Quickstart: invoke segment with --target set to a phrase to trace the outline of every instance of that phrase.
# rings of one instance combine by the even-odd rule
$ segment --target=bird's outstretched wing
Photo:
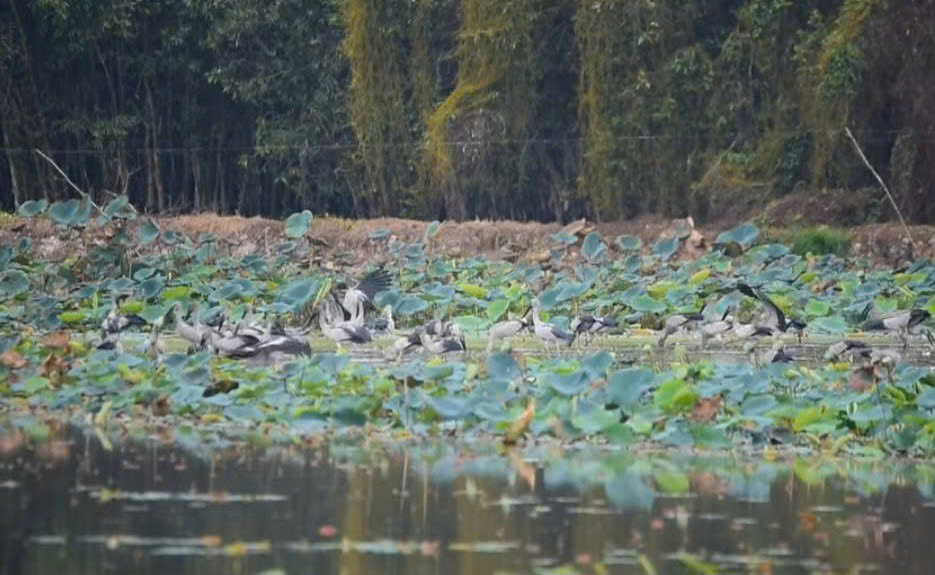
[[[390,288],[392,284],[392,275],[382,267],[369,273],[361,279],[353,289],[358,290],[365,294],[368,300],[372,301],[375,295]]]

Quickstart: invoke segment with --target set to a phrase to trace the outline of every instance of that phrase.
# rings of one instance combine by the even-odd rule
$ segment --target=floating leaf
[[[559,232],[554,234],[551,237],[554,241],[563,245],[568,246],[576,244],[578,240],[576,236],[564,231]]]
[[[601,240],[600,235],[596,232],[591,232],[586,237],[582,245],[581,252],[589,262],[594,262],[602,255],[606,252],[607,246]]]
[[[654,405],[658,408],[670,413],[683,412],[687,411],[693,408],[699,397],[698,393],[692,389],[690,385],[681,379],[673,379],[663,383],[657,390],[654,396]]]
[[[651,370],[644,368],[629,368],[615,372],[609,379],[607,388],[610,398],[623,407],[627,407],[637,404],[644,393],[653,387],[655,376]]]
[[[625,252],[628,251],[636,251],[642,249],[642,240],[638,237],[630,235],[621,235],[616,238],[615,243],[620,250]]]
[[[63,323],[70,324],[77,324],[83,322],[87,316],[86,312],[82,311],[69,311],[61,313],[58,317]]]
[[[285,225],[285,235],[290,238],[299,238],[305,236],[308,231],[309,226],[312,220],[312,214],[308,209],[301,212],[294,213],[287,218]]]
[[[61,226],[68,226],[74,223],[78,218],[81,208],[81,203],[78,199],[74,199],[61,202],[56,202],[49,207],[48,216],[57,224]]]
[[[402,317],[410,316],[428,309],[429,305],[424,299],[414,296],[404,296],[400,298],[395,307],[394,312]]]
[[[825,302],[813,299],[810,299],[805,308],[806,313],[810,316],[815,317],[820,317],[828,315],[830,312],[830,305]]]
[[[48,206],[48,202],[44,199],[36,201],[34,200],[25,202],[21,204],[18,210],[18,214],[24,217],[29,218],[34,217],[44,212]]]
[[[620,419],[619,413],[612,410],[608,410],[601,408],[595,408],[583,414],[578,414],[572,418],[572,424],[586,434],[591,435],[601,432],[610,427],[619,423]]]
[[[759,228],[754,224],[747,222],[735,228],[721,233],[715,241],[715,246],[735,243],[741,246],[745,251],[755,242],[759,235]]]
[[[148,217],[138,231],[138,241],[142,246],[153,242],[159,237],[160,231],[159,227],[151,217]]]
[[[486,299],[488,296],[488,290],[481,286],[480,286],[463,282],[458,284],[457,283],[457,288],[460,292],[472,297],[479,299]]]
[[[490,304],[487,308],[487,318],[492,323],[497,321],[505,313],[509,306],[509,302],[504,299],[498,299]]]
[[[671,258],[678,250],[679,246],[679,239],[675,237],[670,238],[665,238],[661,239],[654,244],[652,251],[662,262],[664,262]]]
[[[149,299],[155,297],[163,288],[165,284],[164,280],[159,275],[146,280],[139,285],[138,292],[143,299]]]
[[[490,355],[487,360],[487,370],[492,378],[500,380],[511,381],[517,378],[522,374],[519,366],[511,354],[499,352]]]
[[[14,297],[29,290],[30,284],[28,276],[23,272],[19,270],[8,270],[0,274],[0,297],[5,299]]]
[[[123,216],[122,212],[128,205],[128,197],[125,195],[121,195],[109,202],[105,207],[103,211],[110,218],[121,216]]]
[[[554,389],[563,395],[570,396],[576,395],[585,392],[590,386],[589,379],[586,373],[582,371],[576,371],[569,374],[564,374],[550,373],[546,375],[546,382]]]
[[[441,227],[441,223],[437,220],[430,223],[425,230],[423,239],[423,243],[428,244],[431,239],[439,232]]]
[[[633,309],[640,312],[661,314],[666,311],[667,307],[664,303],[660,302],[649,296],[644,294],[632,299],[629,304]]]
[[[299,278],[289,283],[285,288],[280,291],[278,299],[282,302],[295,308],[303,306],[318,294],[319,290],[322,285],[320,281],[312,278]],[[238,286],[232,282],[231,284],[238,295],[243,293],[242,286]],[[227,297],[232,297],[233,295]]]
[[[847,324],[843,317],[837,315],[833,316],[827,317],[822,317],[810,323],[808,327],[831,334],[839,335],[848,333],[849,329]]]

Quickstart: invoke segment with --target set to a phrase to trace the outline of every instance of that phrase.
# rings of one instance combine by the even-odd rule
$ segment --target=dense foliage
[[[916,220],[930,220],[934,212],[925,190],[935,182],[935,114],[924,98],[935,74],[935,3],[928,0],[621,0],[537,3],[530,0],[423,0],[389,3],[366,0],[209,0],[204,2],[11,0],[0,5],[0,131],[4,158],[0,165],[0,200],[8,210],[30,199],[60,200],[71,193],[51,166],[33,152],[42,148],[102,204],[114,194],[128,194],[135,205],[148,211],[196,210],[283,215],[302,208],[353,216],[400,215],[443,218],[494,217],[556,219],[582,215],[605,220],[649,212],[705,215],[744,195],[770,199],[802,187],[850,190],[876,184],[842,132],[849,126],[906,211]]]
[[[336,281],[340,257],[319,267],[308,238],[309,211],[290,215],[282,240],[267,250],[237,258],[210,233],[193,239],[147,219],[133,232],[128,223],[137,216],[123,196],[102,207],[91,222],[88,202],[26,203],[20,211],[52,220],[66,233],[96,232],[86,253],[57,263],[35,258],[28,237],[0,249],[0,408],[69,409],[105,422],[112,416],[174,418],[240,433],[263,423],[285,436],[366,423],[416,434],[440,433],[515,441],[528,437],[719,448],[742,446],[759,450],[775,443],[859,455],[893,453],[930,456],[935,450],[935,380],[929,367],[902,361],[898,352],[879,362],[814,360],[757,365],[770,344],[764,343],[749,362],[720,363],[661,357],[666,352],[645,336],[667,316],[703,308],[710,322],[732,313],[741,321],[753,320],[759,308],[736,290],[739,279],[764,288],[787,317],[807,320],[810,340],[828,344],[863,328],[864,309],[872,302],[882,311],[920,307],[935,311],[935,265],[921,260],[904,271],[874,270],[831,254],[801,257],[780,244],[757,244],[759,229],[748,223],[720,235],[716,249],[695,260],[679,260],[680,237],[665,238],[644,249],[636,237],[620,236],[609,245],[594,231],[582,240],[564,231],[555,235],[549,262],[518,265],[481,256],[454,260],[431,252],[439,224],[432,224],[421,241],[403,243],[376,232],[370,261],[381,261],[397,280],[392,288],[375,294],[375,304],[393,308],[397,327],[409,329],[435,317],[457,322],[469,336],[469,352],[440,358],[386,353],[393,339],[367,344],[369,361],[333,351],[333,344],[315,334],[312,354],[274,364],[241,362],[202,351],[188,355],[176,337],[165,354],[143,343],[140,333],[126,337],[124,349],[97,349],[99,328],[115,300],[129,295],[119,308],[159,327],[174,328],[169,310],[200,302],[205,321],[224,311],[234,324],[241,320],[248,304],[289,324],[301,323]],[[535,297],[555,324],[568,327],[574,314],[588,312],[615,317],[631,335],[612,348],[570,349],[560,358],[545,357],[527,336],[516,350],[479,354],[481,336],[493,323],[526,310]]]

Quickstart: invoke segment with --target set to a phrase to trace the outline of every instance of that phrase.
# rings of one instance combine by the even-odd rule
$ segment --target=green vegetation
[[[811,227],[796,231],[789,232],[791,247],[793,253],[803,256],[810,254],[817,255],[833,254],[839,256],[845,256],[848,252],[850,241],[847,231],[820,226],[822,227]]]
[[[304,209],[352,217],[402,215],[426,218],[613,219],[649,212],[702,217],[720,214],[746,195],[775,198],[793,190],[828,189],[842,196],[875,183],[841,131],[849,126],[912,220],[929,221],[935,212],[924,191],[933,185],[935,113],[926,104],[932,73],[934,7],[929,3],[870,0],[560,1],[546,5],[525,0],[421,0],[390,4],[368,0],[210,0],[203,2],[85,2],[12,0],[0,6],[0,78],[6,87],[0,102],[0,207],[11,211],[28,200],[64,200],[66,187],[52,166],[34,154],[35,148],[48,152],[70,177],[100,205],[123,193],[142,211],[203,210],[282,216]]]
[[[198,352],[186,355],[176,338],[169,338],[169,353],[157,354],[142,344],[148,335],[129,335],[122,351],[97,349],[97,332],[115,297],[129,295],[119,308],[150,323],[158,323],[176,303],[187,309],[196,300],[206,321],[223,311],[236,323],[250,303],[256,311],[279,317],[287,325],[311,322],[315,305],[338,279],[329,270],[344,259],[318,268],[307,235],[311,212],[292,214],[281,239],[267,250],[236,259],[210,233],[193,238],[138,217],[123,196],[96,210],[83,200],[23,206],[33,217],[48,217],[65,232],[110,230],[111,241],[90,244],[87,251],[61,262],[35,260],[28,238],[0,248],[0,403],[10,409],[75,410],[78,414],[93,414],[98,425],[120,416],[149,420],[152,416],[238,437],[262,424],[284,438],[312,431],[375,423],[380,429],[521,441],[524,437],[551,436],[561,440],[636,443],[717,449],[744,447],[759,450],[772,435],[789,433],[789,443],[849,455],[930,455],[935,452],[935,384],[928,369],[898,360],[898,355],[867,363],[754,363],[662,362],[655,344],[643,348],[640,326],[658,326],[662,317],[705,307],[711,318],[720,318],[743,303],[736,287],[739,280],[761,287],[793,319],[808,320],[811,337],[830,342],[859,329],[869,302],[881,310],[933,307],[935,266],[922,260],[901,273],[857,268],[832,254],[803,258],[781,244],[757,244],[758,229],[750,223],[724,233],[717,242],[720,247],[694,261],[679,261],[678,252],[683,239],[669,237],[643,249],[626,236],[607,243],[595,232],[583,238],[556,233],[550,263],[518,265],[478,256],[452,260],[432,253],[427,246],[443,224],[436,223],[415,243],[389,242],[378,255],[399,283],[375,295],[375,305],[392,307],[398,328],[413,328],[436,316],[456,322],[468,334],[469,350],[482,348],[483,333],[506,315],[522,315],[536,297],[552,323],[567,327],[576,312],[616,318],[637,337],[623,347],[582,351],[573,348],[570,357],[545,358],[523,339],[524,352],[405,358],[402,363],[356,361],[351,355],[331,353],[333,344],[311,339],[315,353],[275,365],[246,363]],[[619,365],[627,345],[633,366]]]

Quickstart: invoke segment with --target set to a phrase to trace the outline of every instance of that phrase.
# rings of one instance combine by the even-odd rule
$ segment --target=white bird
[[[779,332],[785,333],[789,331],[796,334],[800,341],[807,325],[805,322],[795,319],[787,320],[781,308],[774,302],[761,290],[755,290],[745,283],[737,283],[737,290],[749,297],[757,299],[765,306],[768,315],[767,320],[765,325]]]
[[[513,337],[529,327],[531,319],[530,317],[531,311],[528,311],[523,317],[505,320],[491,326],[488,332],[488,337],[487,352],[490,353],[497,341]]]
[[[173,307],[173,315],[176,326],[176,330],[179,336],[190,344],[191,347],[198,349],[203,348],[207,341],[206,336],[210,329],[201,324],[200,319],[199,305],[196,301],[191,304],[191,311],[192,325],[185,321],[181,312],[181,303],[176,303]]]
[[[533,312],[534,332],[539,339],[543,342],[548,350],[550,344],[555,344],[557,352],[561,343],[565,343],[570,347],[575,339],[575,334],[567,332],[551,323],[544,322],[540,319],[539,312],[540,307],[537,300],[533,306]]]
[[[337,320],[336,314],[339,310],[334,309],[327,300],[319,311],[319,324],[322,331],[323,335],[336,343],[340,349],[343,343],[350,343],[361,344],[370,342],[372,339],[368,330],[362,325],[357,325],[348,320]]]
[[[338,306],[341,317],[335,319],[341,321],[353,321],[355,325],[363,326],[365,305],[372,302],[376,294],[389,288],[392,284],[392,276],[384,269],[380,268],[371,272],[358,281],[356,285],[346,291],[340,301],[334,295],[334,299]]]

